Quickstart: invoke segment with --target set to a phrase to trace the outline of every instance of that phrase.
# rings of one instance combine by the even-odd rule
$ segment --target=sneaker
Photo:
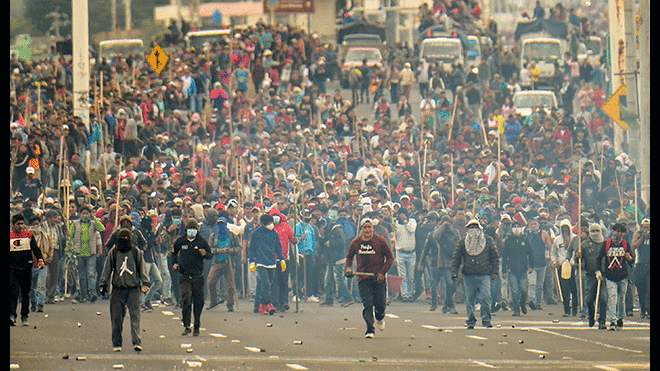
[[[429,310],[430,311],[435,311],[437,308],[437,304],[432,304]],[[443,309],[443,313],[446,313],[445,309]]]
[[[267,315],[268,313],[268,311],[266,305],[260,303],[258,313],[262,315]]]
[[[454,314],[458,314],[458,311],[454,308],[452,308],[449,313]]]
[[[474,324],[467,324],[467,329],[474,329]]]
[[[228,312],[233,313],[234,311],[234,310],[233,306],[228,306],[227,308]]]
[[[114,346],[113,348],[113,352],[120,352],[122,351],[122,347],[120,346]]]
[[[588,325],[590,328],[594,326],[595,324],[595,320],[594,318],[590,316],[588,319]]]
[[[198,327],[194,327],[194,329],[192,335],[196,337],[200,335],[200,328]]]
[[[606,330],[607,328],[608,327],[604,324],[606,323],[600,322],[599,321],[598,328],[600,330]]]
[[[512,314],[512,316],[520,316],[520,312],[518,311],[514,311]]]
[[[616,324],[617,323],[613,322],[609,325],[608,330],[611,331],[615,331],[616,329]]]
[[[190,327],[185,327],[183,332],[182,335],[182,336],[186,336],[192,333],[192,331]]]
[[[374,338],[374,333],[372,332],[368,332],[365,334],[365,338],[372,339]]]
[[[43,306],[42,304],[38,304],[37,307],[37,313],[43,313]]]
[[[485,328],[493,328],[493,325],[490,323],[485,323],[483,324]]]
[[[308,297],[307,301],[309,301],[313,303],[317,303],[321,301],[315,296],[313,295],[309,297]]]
[[[521,307],[521,311],[523,314],[527,314],[527,310],[526,305],[525,303],[522,303]]]
[[[207,310],[211,310],[215,308],[221,304],[218,302],[214,302],[212,303],[211,303],[207,309]]]
[[[97,295],[93,294],[89,297],[89,302],[92,303],[93,303],[98,299]]]
[[[617,330],[621,330],[623,326],[623,321],[624,320],[621,319],[617,320],[616,326]]]
[[[267,310],[269,315],[273,315],[276,311],[276,310],[273,305],[273,304],[268,303],[270,304],[267,305]]]
[[[496,303],[492,305],[491,310],[492,313],[496,313],[501,307],[500,303],[498,302],[496,302]]]
[[[293,302],[299,302],[301,301],[298,297],[294,295],[292,299]]]
[[[14,316],[10,316],[10,326],[16,326],[16,318]]]
[[[384,319],[382,320],[376,321],[376,324],[380,331],[384,331],[385,329],[385,323]]]
[[[24,317],[21,319],[22,325],[23,326],[28,326],[29,324],[28,317]]]
[[[536,310],[536,304],[534,303],[535,302],[530,300],[527,305],[529,305],[529,306],[532,310]]]
[[[139,352],[143,351],[142,350],[142,349],[141,345],[134,345],[134,348],[133,346],[134,351]]]

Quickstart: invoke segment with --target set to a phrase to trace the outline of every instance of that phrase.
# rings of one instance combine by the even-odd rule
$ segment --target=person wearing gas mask
[[[278,233],[274,230],[275,226],[273,216],[269,214],[265,214],[260,217],[260,225],[252,233],[248,250],[248,254],[249,270],[257,274],[257,282],[255,300],[255,311],[263,315],[273,315],[276,310],[273,304],[273,287],[275,270],[279,264],[282,271],[286,271],[286,263]]]
[[[185,234],[177,238],[173,246],[172,256],[173,262],[173,270],[179,272],[179,283],[181,294],[182,320],[184,328],[182,335],[189,335],[192,331],[193,336],[199,336],[201,321],[201,315],[205,300],[204,289],[204,259],[210,260],[214,256],[208,243],[198,232],[198,222],[193,218],[186,220],[185,229]],[[191,312],[194,316],[194,330],[190,329],[191,321]]]
[[[149,291],[151,285],[142,253],[131,241],[131,231],[122,227],[117,234],[117,243],[111,248],[105,261],[103,270],[99,281],[100,291],[103,296],[107,295],[109,286],[113,286],[110,295],[110,313],[112,329],[112,338],[113,351],[117,352],[122,350],[122,333],[124,317],[127,309],[130,317],[131,333],[131,338],[134,350],[138,352],[142,350],[140,324],[140,317],[141,295]]]

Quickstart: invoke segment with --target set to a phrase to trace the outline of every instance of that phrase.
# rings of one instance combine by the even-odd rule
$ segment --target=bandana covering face
[[[469,228],[467,232],[465,239],[465,245],[468,255],[473,256],[479,255],[485,248],[486,244],[486,239],[483,231],[477,228]]]
[[[592,225],[590,229],[589,235],[592,240],[597,243],[601,243],[605,240],[604,239],[601,228],[600,227]]]

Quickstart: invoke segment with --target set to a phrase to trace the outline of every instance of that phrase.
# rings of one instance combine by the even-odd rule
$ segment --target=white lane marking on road
[[[531,330],[544,333],[561,337],[565,338],[603,346],[608,348],[621,350],[632,353],[641,354],[643,353],[643,351],[621,347],[609,344],[603,342],[580,338],[579,337],[563,334],[557,332],[539,328],[530,327]]]

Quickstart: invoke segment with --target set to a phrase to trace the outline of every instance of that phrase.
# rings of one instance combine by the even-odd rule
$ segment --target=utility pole
[[[73,61],[72,65],[73,69],[73,110],[74,116],[79,116],[89,129],[89,113],[90,109],[89,98],[90,73],[89,58],[89,35],[88,12],[88,0],[72,0],[72,57]]]
[[[131,0],[124,0],[125,20],[126,25],[125,26],[125,30],[127,31],[131,31],[132,29],[132,23],[131,4]]]
[[[610,72],[611,92],[615,92],[620,86],[625,84],[626,61],[625,57],[626,51],[624,39],[625,33],[624,4],[624,0],[609,0],[608,5],[610,49]],[[614,134],[613,143],[616,154],[624,151],[622,146],[625,133],[623,128],[617,124],[614,124]],[[627,86],[628,90],[634,87]]]
[[[638,168],[641,172],[641,196],[645,203],[649,206],[650,198],[650,161],[651,157],[650,152],[650,83],[651,79],[650,72],[650,0],[640,0],[639,4],[640,16],[639,39],[639,56],[640,64],[639,68],[640,72],[639,77],[639,119],[640,129],[639,152]]]

